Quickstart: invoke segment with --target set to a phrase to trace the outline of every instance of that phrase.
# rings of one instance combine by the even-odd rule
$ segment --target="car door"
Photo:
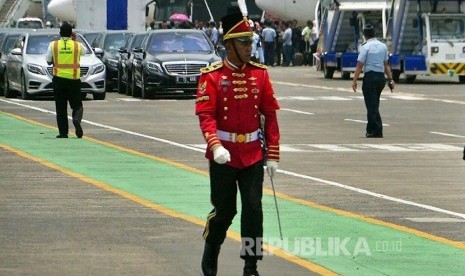
[[[13,48],[8,56],[6,65],[9,83],[11,89],[19,91],[21,86],[21,74],[23,58],[23,53],[24,53],[26,37],[21,35],[16,41]]]

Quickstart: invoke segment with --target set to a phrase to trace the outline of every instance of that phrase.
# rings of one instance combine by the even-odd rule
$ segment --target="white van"
[[[44,27],[43,23],[41,19],[36,17],[25,17],[23,18],[19,18],[16,23],[16,28],[20,28],[37,29],[43,29]]]

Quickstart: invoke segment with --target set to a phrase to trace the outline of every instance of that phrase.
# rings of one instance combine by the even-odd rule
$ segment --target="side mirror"
[[[19,48],[15,48],[11,50],[11,54],[14,55],[22,55],[22,50]]]
[[[103,58],[104,53],[103,49],[99,48],[95,48],[93,49],[95,54],[98,58]]]

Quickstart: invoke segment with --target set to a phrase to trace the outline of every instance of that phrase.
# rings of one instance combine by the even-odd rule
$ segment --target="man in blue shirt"
[[[293,61],[293,57],[292,30],[289,23],[289,22],[283,22],[285,30],[283,36],[283,66],[289,66]]]
[[[271,27],[271,25],[270,21],[265,21],[265,28],[262,32],[263,40],[264,40],[265,64],[268,66],[274,66],[275,60],[274,54],[275,52],[276,30]]]
[[[353,91],[356,92],[357,86],[357,80],[363,69],[364,75],[362,89],[367,110],[367,117],[366,138],[383,138],[383,131],[382,120],[379,112],[380,96],[386,82],[385,76],[386,75],[391,93],[394,88],[394,83],[392,79],[391,71],[388,62],[388,53],[386,45],[375,38],[375,32],[372,25],[364,25],[363,32],[366,41],[362,46],[358,57],[352,85]]]

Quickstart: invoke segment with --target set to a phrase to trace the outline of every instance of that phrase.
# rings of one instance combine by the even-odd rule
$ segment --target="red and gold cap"
[[[237,12],[228,13],[226,16],[222,17],[222,23],[224,34],[223,40],[231,39],[233,38],[237,38],[244,41],[253,41],[253,31],[248,19],[240,13],[240,10]]]

